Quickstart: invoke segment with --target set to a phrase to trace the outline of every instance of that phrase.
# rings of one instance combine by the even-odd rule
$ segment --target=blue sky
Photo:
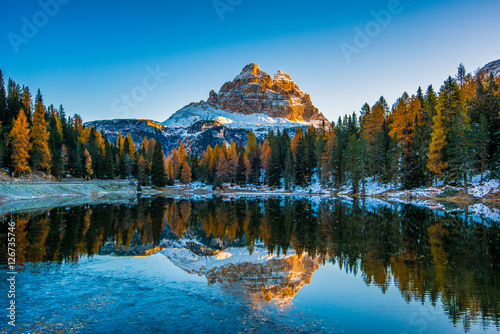
[[[0,13],[0,69],[18,83],[28,85],[33,93],[40,87],[46,103],[63,104],[68,114],[79,113],[86,120],[122,118],[148,118],[163,122],[174,112],[189,103],[207,99],[210,90],[218,91],[222,84],[233,79],[247,63],[256,62],[265,71],[272,75],[281,69],[290,74],[302,90],[310,94],[313,102],[330,120],[335,120],[341,115],[358,111],[365,102],[372,104],[383,94],[391,105],[405,91],[413,94],[420,85],[425,89],[431,83],[438,89],[448,75],[454,75],[460,62],[471,72],[489,62],[500,58],[500,2],[496,0],[462,1],[440,0],[362,1],[343,2],[331,1],[271,1],[255,0],[157,1],[147,0],[132,2],[116,1],[50,0],[32,1],[2,1]],[[381,25],[373,13],[390,12]],[[358,49],[347,57],[341,48],[347,45]],[[359,31],[369,34],[364,40],[356,39]]]

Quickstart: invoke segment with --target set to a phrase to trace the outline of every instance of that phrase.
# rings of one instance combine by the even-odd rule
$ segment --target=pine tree
[[[260,163],[259,152],[257,146],[257,142],[254,132],[250,131],[247,138],[246,156],[250,165],[250,170],[247,172],[249,173],[248,177],[249,177],[248,181],[256,185],[260,183]]]
[[[280,152],[278,143],[275,139],[272,144],[269,163],[268,168],[266,173],[269,187],[276,187],[280,186],[281,182],[280,177],[281,179],[281,164],[279,160]]]
[[[294,158],[295,166],[295,184],[300,186],[304,186],[304,187],[308,185],[309,181],[307,173],[308,157],[306,150],[306,146],[305,137],[300,137],[296,146]]]
[[[486,169],[488,161],[488,126],[486,117],[483,115],[481,115],[479,124],[475,124],[475,128],[473,136],[474,140],[474,145],[477,157],[476,158],[478,162],[476,170],[480,172],[481,177],[480,182],[483,183],[483,175]]]
[[[460,89],[455,79],[450,76],[444,83],[440,89],[439,98],[439,106],[441,107],[441,111],[444,127],[446,129],[451,129],[451,127],[457,114],[462,106],[462,100],[460,94]]]
[[[361,193],[364,197],[366,195],[366,191],[365,187],[366,183],[366,179],[368,176],[369,158],[368,145],[366,140],[364,136],[364,134],[361,134],[359,139],[358,142],[358,146],[357,150],[359,155],[359,175],[361,179],[362,185],[362,189]]]
[[[20,109],[22,108],[21,89],[10,77],[8,81],[7,110],[3,124],[7,127],[12,123],[13,119],[17,116]]]
[[[22,107],[24,110],[27,116],[28,123],[30,123],[31,125],[32,119],[32,111],[31,94],[29,90],[29,87],[23,87],[22,100]]]
[[[456,79],[458,80],[460,87],[460,89],[463,89],[465,82],[467,72],[466,71],[465,66],[461,63],[460,63],[457,74]]]
[[[5,124],[6,124],[7,120],[8,120],[7,115],[7,95],[2,71],[0,69],[0,123]],[[2,135],[1,131],[0,135]]]
[[[470,128],[469,120],[464,109],[457,115],[449,135],[450,155],[449,166],[452,174],[452,178],[463,179],[464,185],[464,191],[467,196],[468,194],[468,179],[476,164],[476,156],[474,151],[473,138],[473,132]]]
[[[164,187],[166,184],[166,175],[164,163],[164,156],[160,142],[156,142],[153,153],[151,170],[152,176],[152,182],[154,186],[159,187]]]
[[[349,139],[348,145],[346,151],[346,167],[348,176],[348,180],[351,181],[352,186],[355,194],[359,193],[360,169],[360,156],[358,142],[356,134],[352,134]]]
[[[25,112],[21,109],[17,117],[14,121],[9,136],[10,143],[12,147],[12,153],[11,158],[14,169],[15,174],[18,176],[22,174],[31,170],[28,163],[29,155],[32,145],[30,142],[29,137],[30,131]]]
[[[289,150],[286,159],[285,164],[284,175],[285,191],[290,191],[292,188],[295,182],[295,174],[293,157],[292,152],[293,151]]]
[[[0,167],[3,167],[3,161],[5,150],[4,140],[3,131],[3,127],[1,121],[0,124]]]
[[[49,171],[50,167],[51,157],[51,153],[49,147],[49,133],[47,130],[47,122],[45,119],[45,111],[43,106],[40,101],[36,104],[31,133],[32,145],[32,150],[31,154],[32,166],[34,170]]]
[[[247,166],[245,154],[241,153],[238,156],[238,163],[236,173],[236,183],[241,186],[245,184],[246,182],[246,170]]]
[[[436,179],[436,187],[437,185],[437,179],[443,172],[447,165],[444,159],[444,149],[447,144],[446,139],[446,132],[444,127],[444,123],[440,107],[438,107],[437,113],[434,119],[433,132],[431,137],[431,141],[429,147],[429,159],[427,165],[428,169],[433,173]]]

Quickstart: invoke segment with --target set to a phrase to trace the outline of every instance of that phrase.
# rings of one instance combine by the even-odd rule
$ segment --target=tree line
[[[391,188],[402,187],[408,189],[431,185],[441,179],[447,184],[463,183],[466,192],[472,176],[490,171],[492,176],[498,176],[500,169],[500,78],[491,75],[486,77],[479,72],[472,76],[461,64],[455,77],[449,76],[437,93],[431,84],[425,92],[420,88],[411,96],[406,92],[390,107],[383,96],[372,106],[365,102],[358,116],[355,112],[321,127],[297,128],[292,137],[287,130],[269,131],[264,140],[259,142],[251,130],[245,144],[231,142],[213,147],[209,146],[200,154],[190,154],[183,142],[166,157],[159,142],[145,137],[140,145],[134,143],[130,134],[123,136],[120,132],[113,144],[95,127],[85,127],[80,116],[66,117],[64,107],[45,106],[39,89],[33,102],[28,87],[20,86],[9,78],[7,92],[0,70],[0,165],[17,175],[33,171],[49,173],[59,179],[69,174],[73,176],[104,179],[133,177],[138,179],[138,184],[162,187],[178,181],[185,184],[195,180],[218,186],[228,183],[242,185],[264,185],[292,190],[297,186],[305,187],[318,180],[323,187],[332,187],[340,190],[350,185],[355,193],[364,194],[367,178],[372,177],[380,183],[390,184]]]
[[[58,109],[52,104],[45,106],[40,89],[33,100],[29,87],[21,86],[9,78],[6,90],[2,72],[0,69],[0,165],[4,170],[8,170],[14,176],[19,176],[32,172],[41,172],[51,175],[57,179],[61,179],[67,176],[106,179],[136,177],[149,178],[153,159],[159,156],[163,165],[164,156],[160,144],[153,139],[145,140],[142,144],[141,149],[137,150],[130,133],[124,137],[120,134],[114,143],[110,142],[101,132],[93,127],[86,127],[78,114],[68,118],[62,104]]]
[[[490,177],[498,177],[500,170],[500,77],[486,76],[479,71],[474,75],[467,72],[461,63],[457,75],[446,79],[437,93],[431,84],[425,92],[420,88],[411,96],[405,92],[390,108],[383,95],[374,105],[364,104],[358,116],[354,113],[322,127],[298,128],[292,138],[286,130],[270,131],[263,142],[258,143],[254,133],[250,132],[245,146],[232,143],[208,148],[199,156],[187,156],[183,145],[167,159],[173,172],[168,173],[168,179],[181,179],[182,170],[189,168],[193,179],[217,185],[225,183],[240,184],[263,184],[273,187],[283,187],[290,191],[296,186],[306,186],[317,180],[324,186],[340,189],[350,185],[355,193],[364,194],[366,181],[370,176],[379,183],[389,184],[393,188],[400,186],[409,189],[432,185],[440,180],[447,184],[463,184],[466,194],[473,175],[480,174],[482,182],[486,171],[491,171]]]

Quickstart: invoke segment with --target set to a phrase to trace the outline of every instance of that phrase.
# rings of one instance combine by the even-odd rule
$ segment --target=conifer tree
[[[88,149],[85,148],[83,156],[84,158],[84,162],[85,176],[89,178],[92,178],[93,172],[92,162],[92,158],[88,150]]]
[[[447,164],[444,159],[444,149],[447,143],[446,140],[446,131],[444,127],[444,121],[441,113],[441,109],[442,108],[438,107],[436,116],[434,118],[433,132],[431,138],[429,149],[429,159],[427,165],[428,169],[433,173],[436,179],[436,187],[437,185],[437,180],[447,166]]]
[[[292,189],[295,182],[295,171],[294,166],[293,155],[291,150],[289,150],[286,159],[284,173],[284,177],[285,189],[286,191],[290,191]]]
[[[238,163],[236,173],[236,183],[241,186],[245,184],[246,182],[246,174],[247,164],[245,155],[241,152],[238,156]]]
[[[34,170],[48,171],[50,168],[51,157],[51,153],[49,147],[49,133],[47,130],[47,122],[45,119],[45,111],[43,106],[40,101],[36,105],[33,120],[33,124],[31,132],[32,146],[31,158],[32,162],[32,166]]]
[[[67,171],[67,168],[69,160],[69,156],[68,151],[65,145],[63,144],[61,147],[60,154],[60,158],[61,176],[63,176],[64,177]]]
[[[264,173],[265,178],[267,181],[268,175],[268,169],[271,157],[271,147],[268,138],[266,138],[263,143],[259,146],[259,151],[260,165]]]
[[[25,112],[21,109],[17,117],[12,124],[12,128],[9,135],[9,140],[12,147],[12,154],[11,158],[14,169],[15,174],[18,176],[22,174],[31,170],[28,163],[29,155],[32,146],[30,142],[29,137],[30,131]]]
[[[295,165],[295,184],[301,186],[307,186],[309,182],[307,172],[308,156],[306,152],[306,144],[305,139],[303,136],[299,138],[295,151],[294,159]]]
[[[462,106],[462,102],[460,94],[460,90],[458,85],[455,79],[450,76],[444,83],[440,89],[439,98],[439,105],[441,109],[442,118],[445,129],[451,129],[451,127],[457,114]]]
[[[32,119],[32,109],[31,94],[29,90],[29,87],[23,87],[22,98],[22,107],[24,110],[27,116],[28,123],[30,123],[31,125]]]
[[[13,80],[9,78],[8,82],[7,109],[5,120],[3,123],[6,128],[12,123],[13,119],[17,116],[20,109],[22,108],[21,89]]]
[[[7,120],[7,95],[2,71],[0,69],[0,123],[5,124],[6,124]],[[2,134],[1,132],[0,135]]]
[[[4,142],[3,129],[2,123],[0,121],[0,167],[3,167],[3,159],[5,151],[5,146]]]
[[[465,110],[463,110],[458,114],[457,114],[451,130],[450,131],[449,141],[450,149],[450,156],[449,165],[452,177],[459,180],[462,179],[464,183],[464,190],[466,195],[468,195],[468,179],[476,164],[476,157],[474,150],[473,139],[473,133],[470,128],[469,118],[468,118]]]
[[[152,160],[152,164],[151,169],[152,177],[151,179],[154,186],[159,187],[164,187],[166,184],[166,175],[164,163],[164,156],[160,142],[156,142],[153,153]]]
[[[488,161],[488,126],[486,117],[483,115],[481,115],[479,124],[475,124],[475,128],[473,136],[474,140],[474,146],[477,157],[476,158],[478,162],[476,170],[480,172],[481,177],[480,182],[483,183],[483,177]]]
[[[184,160],[181,166],[180,181],[181,183],[186,184],[192,181],[191,169],[187,161],[188,160]]]
[[[236,145],[233,140],[231,140],[230,145],[227,152],[227,161],[228,167],[227,165],[230,182],[232,183],[236,183],[237,174],[238,166],[238,150]]]
[[[268,168],[266,173],[267,177],[268,185],[271,187],[276,187],[280,186],[281,180],[281,164],[279,160],[280,152],[277,140],[273,140]]]
[[[175,180],[174,174],[175,176],[173,164],[171,159],[167,159],[167,163],[166,172],[167,181],[166,184],[170,186],[174,185],[174,178]]]
[[[348,176],[348,180],[352,182],[351,183],[353,190],[355,194],[359,193],[360,169],[360,163],[359,165],[360,158],[358,142],[356,134],[352,134],[349,139],[348,145],[346,149],[346,168]]]
[[[247,139],[246,156],[250,165],[250,170],[248,171],[249,175],[249,182],[256,185],[260,183],[260,162],[259,153],[257,145],[257,141],[254,133],[250,129]]]
[[[138,186],[142,186],[146,185],[146,162],[144,158],[141,153],[141,155],[139,155],[137,163],[138,167],[137,179],[138,181]]]

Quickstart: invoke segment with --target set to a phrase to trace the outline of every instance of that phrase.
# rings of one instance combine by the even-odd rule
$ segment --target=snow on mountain
[[[499,77],[500,77],[500,58],[499,60],[493,61],[487,64],[482,68],[478,72],[486,77],[493,73],[494,76]]]
[[[266,72],[261,70],[257,64],[253,63],[244,67],[241,73],[235,77],[233,81],[225,83],[217,93],[211,90],[208,100],[197,103],[192,103],[176,112],[162,124],[171,127],[186,127],[199,120],[214,120],[228,127],[250,129],[276,127],[292,127],[313,125],[319,127],[330,122],[313,105],[309,95],[302,92],[289,75],[279,69],[273,80]]]
[[[287,127],[308,126],[310,123],[303,121],[292,121],[282,117],[272,117],[264,113],[255,113],[247,115],[233,112],[221,108],[217,105],[206,102],[191,104],[178,111],[162,124],[168,127],[176,128],[177,127],[187,127],[199,121],[214,121],[227,127],[245,129],[250,129],[254,130],[263,128],[274,127],[284,128]]]

